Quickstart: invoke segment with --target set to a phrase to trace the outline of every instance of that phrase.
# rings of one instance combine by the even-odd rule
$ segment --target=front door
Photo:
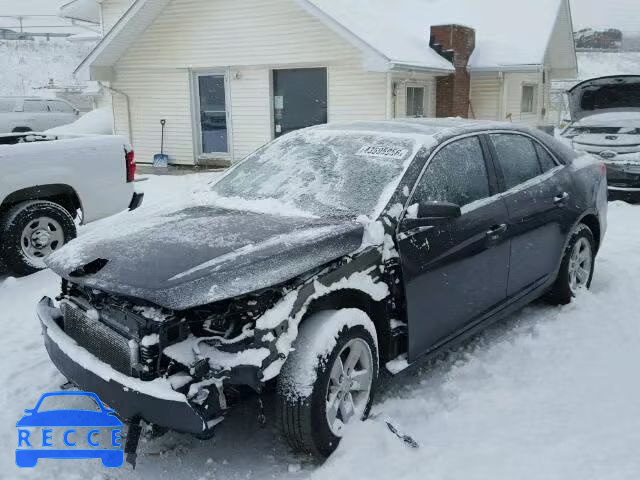
[[[199,112],[198,113],[198,126],[200,141],[200,154],[227,154],[229,150],[229,143],[226,88],[225,76],[221,74],[214,75],[200,74],[197,78],[196,86]]]
[[[420,355],[436,347],[450,337],[466,328],[506,299],[509,262],[509,243],[504,237],[508,216],[504,200],[494,196],[495,182],[490,180],[491,165],[486,161],[479,138],[474,136],[455,141],[446,146],[435,155],[419,181],[409,203],[411,205],[435,201],[452,202],[462,207],[462,217],[434,226],[409,230],[400,223],[398,237],[408,316],[409,360],[413,361]],[[408,207],[409,217],[416,207]]]
[[[323,68],[306,68],[304,69],[296,69],[274,70],[273,75],[274,137],[278,137],[295,130],[315,125],[327,123],[327,70]]]
[[[523,293],[549,280],[558,267],[568,233],[565,226],[573,224],[578,218],[578,212],[571,207],[575,201],[569,196],[573,190],[571,175],[566,166],[559,165],[542,145],[528,136],[510,133],[497,133],[489,135],[499,170],[502,174],[505,192],[504,196],[510,219],[509,236],[511,240],[510,272],[508,290],[509,297]]]

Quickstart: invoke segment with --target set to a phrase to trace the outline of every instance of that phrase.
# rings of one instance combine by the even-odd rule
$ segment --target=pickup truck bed
[[[135,162],[134,154],[124,138],[117,136],[77,136],[53,137],[42,134],[28,134],[0,137],[0,259],[12,274],[23,275],[44,268],[43,258],[76,236],[74,219],[81,210],[81,223],[91,222],[140,205],[141,195],[134,191]]]

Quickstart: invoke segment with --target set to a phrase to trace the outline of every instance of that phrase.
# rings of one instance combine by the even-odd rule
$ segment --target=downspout
[[[390,120],[395,118],[395,95],[393,81],[391,72],[387,72],[386,76],[387,84],[387,91],[386,114],[386,119]]]
[[[130,101],[129,96],[125,93],[119,90],[113,88],[105,84],[101,80],[97,83],[103,88],[109,91],[124,97],[126,104],[127,117],[128,129],[129,142],[132,146],[134,143],[132,129],[131,111],[130,106]],[[114,122],[115,120],[115,111],[114,113]],[[115,124],[114,129],[115,131]]]

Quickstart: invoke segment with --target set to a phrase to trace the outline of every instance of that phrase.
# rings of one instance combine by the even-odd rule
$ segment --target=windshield
[[[293,133],[277,140],[250,155],[212,187],[213,193],[228,200],[220,203],[251,209],[251,204],[270,205],[279,210],[273,213],[326,217],[370,215],[382,208],[389,199],[404,172],[417,150],[416,140],[410,137],[385,134],[354,132],[341,132],[322,129],[312,129]]]

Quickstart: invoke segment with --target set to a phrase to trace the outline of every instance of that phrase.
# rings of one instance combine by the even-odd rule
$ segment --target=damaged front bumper
[[[45,346],[52,361],[61,373],[80,388],[97,394],[101,400],[112,408],[125,420],[141,420],[166,428],[191,434],[206,434],[222,420],[226,404],[223,392],[216,387],[215,382],[208,382],[209,397],[206,408],[189,400],[186,395],[173,389],[168,379],[160,378],[150,381],[145,381],[120,373],[79,345],[62,330],[62,314],[50,298],[44,297],[37,306],[37,315],[42,327]],[[219,395],[210,395],[215,392]]]

